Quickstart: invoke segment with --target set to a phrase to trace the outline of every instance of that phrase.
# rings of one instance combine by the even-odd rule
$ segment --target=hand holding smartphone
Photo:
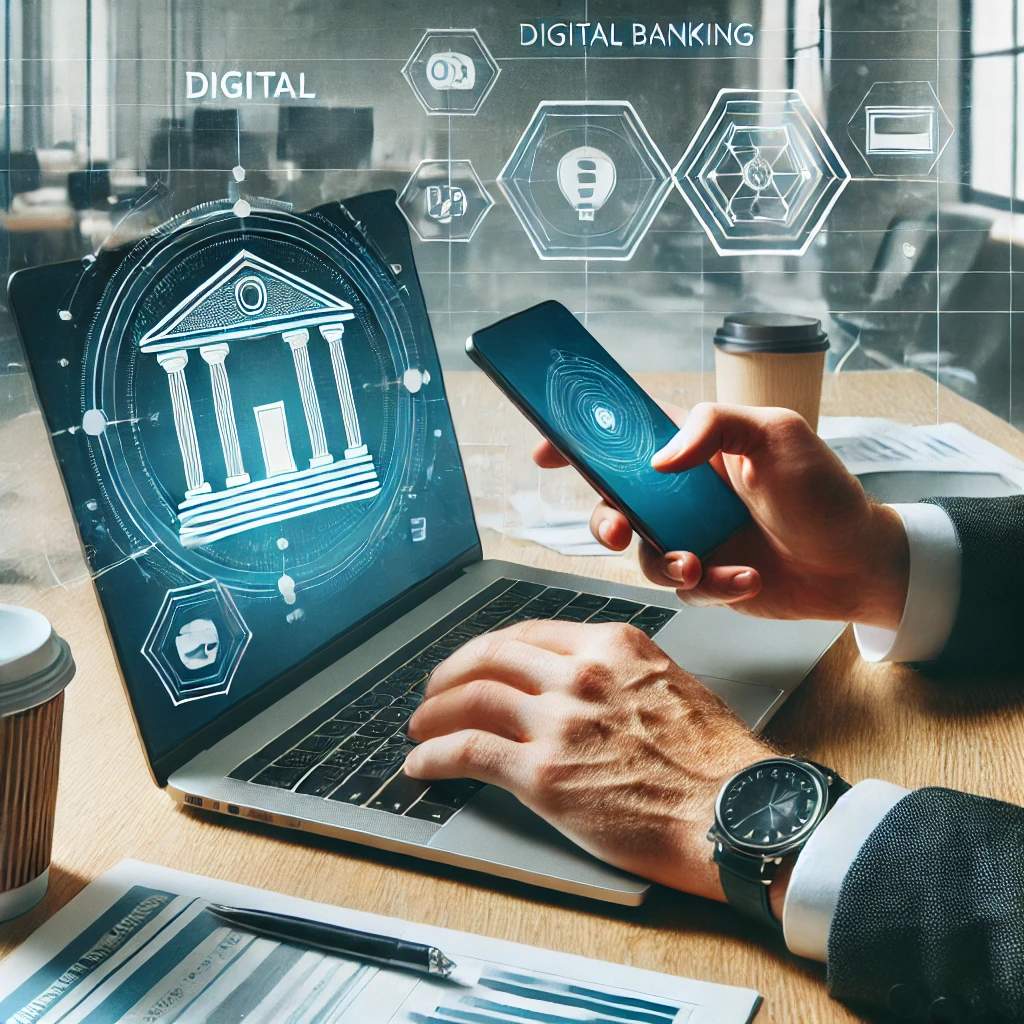
[[[651,457],[678,432],[674,423],[562,304],[549,300],[474,333],[466,343],[467,353],[596,491],[625,515],[638,534],[662,553],[688,550],[703,559],[750,519],[748,509],[709,464],[676,474],[661,474],[651,467]]]

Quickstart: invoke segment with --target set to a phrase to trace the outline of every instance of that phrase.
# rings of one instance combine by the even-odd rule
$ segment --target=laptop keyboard
[[[444,824],[484,785],[474,780],[419,781],[404,775],[400,768],[415,743],[405,733],[407,722],[421,702],[430,672],[465,642],[487,632],[530,619],[554,619],[577,622],[630,622],[652,637],[676,614],[672,609],[503,578],[448,615],[432,630],[362,677],[229,773],[230,778]]]

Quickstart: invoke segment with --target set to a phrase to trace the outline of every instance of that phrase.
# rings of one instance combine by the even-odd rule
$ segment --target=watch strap
[[[851,789],[852,785],[841,778],[834,770],[805,758],[799,758],[805,763],[809,764],[820,771],[829,781],[826,809],[826,813],[831,810],[840,797]]]
[[[762,861],[731,850],[716,841],[714,858],[719,867],[720,881],[729,905],[741,913],[762,923],[766,923],[778,930],[782,930],[782,923],[775,916],[771,909],[769,895],[769,886],[760,878],[760,868]]]

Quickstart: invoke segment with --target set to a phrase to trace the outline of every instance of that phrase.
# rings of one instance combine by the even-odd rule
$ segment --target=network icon
[[[804,255],[851,176],[847,167],[797,90],[749,92],[745,90],[721,90],[675,171],[676,185],[721,256],[751,253]]]

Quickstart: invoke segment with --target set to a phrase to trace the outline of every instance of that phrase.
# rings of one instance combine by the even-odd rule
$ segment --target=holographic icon
[[[499,184],[539,257],[546,260],[630,260],[672,187],[669,168],[631,104],[618,101],[544,102],[538,108],[498,177]]]
[[[559,162],[557,170],[558,184],[562,194],[577,212],[580,221],[593,221],[595,212],[603,206],[615,187],[616,177],[615,165],[607,155],[594,147],[581,146],[565,154]]]
[[[154,670],[175,705],[209,697],[227,695],[241,659],[253,635],[242,617],[229,591],[215,579],[167,590],[141,651]]]
[[[455,216],[460,218],[465,215],[467,207],[466,194],[460,187],[448,185],[429,185],[425,191],[425,203],[427,215],[442,224],[449,224]]]
[[[867,106],[864,110],[867,124],[865,146],[865,153],[872,155],[902,155],[906,154],[931,155],[935,152],[935,108],[929,107],[882,106]]]
[[[449,160],[422,160],[404,186],[396,201],[399,209],[421,241],[469,242],[494,203],[469,159]]]
[[[402,69],[403,76],[428,115],[476,115],[497,80],[500,70],[476,29],[430,29],[425,33]]]
[[[191,670],[199,669],[212,664],[216,661],[219,648],[219,634],[215,623],[209,619],[194,619],[183,625],[175,639],[176,648],[179,659],[184,667]]]
[[[755,253],[803,255],[851,178],[847,167],[797,90],[757,91],[722,89],[674,171],[675,183],[720,255]]]
[[[600,405],[595,407],[593,415],[598,426],[605,431],[614,431],[616,426],[616,419],[614,413],[605,407]]]
[[[938,161],[953,135],[953,126],[945,114],[931,82],[874,82],[849,120],[847,127],[849,138],[872,173],[875,177],[933,176]]]
[[[381,489],[374,459],[362,439],[351,380],[342,341],[346,323],[354,318],[353,305],[241,247],[226,263],[140,337],[139,352],[153,358],[165,370],[186,486],[178,511],[180,541],[185,548],[211,544],[235,534],[335,506],[375,498]],[[289,347],[312,451],[307,468],[299,469],[294,457],[285,403],[281,399],[252,407],[265,469],[265,478],[253,480],[245,466],[228,369],[228,356],[236,346],[231,365],[246,351],[238,343],[275,335]],[[208,366],[215,416],[226,472],[223,486],[214,489],[207,477],[187,375],[189,358],[197,352]],[[315,326],[330,351],[336,394],[323,396],[341,405],[345,438],[331,439],[344,448],[344,456],[332,454],[309,354],[310,328]]]
[[[473,90],[476,80],[475,64],[470,56],[456,52],[439,52],[428,57],[426,74],[430,86],[436,90]]]

